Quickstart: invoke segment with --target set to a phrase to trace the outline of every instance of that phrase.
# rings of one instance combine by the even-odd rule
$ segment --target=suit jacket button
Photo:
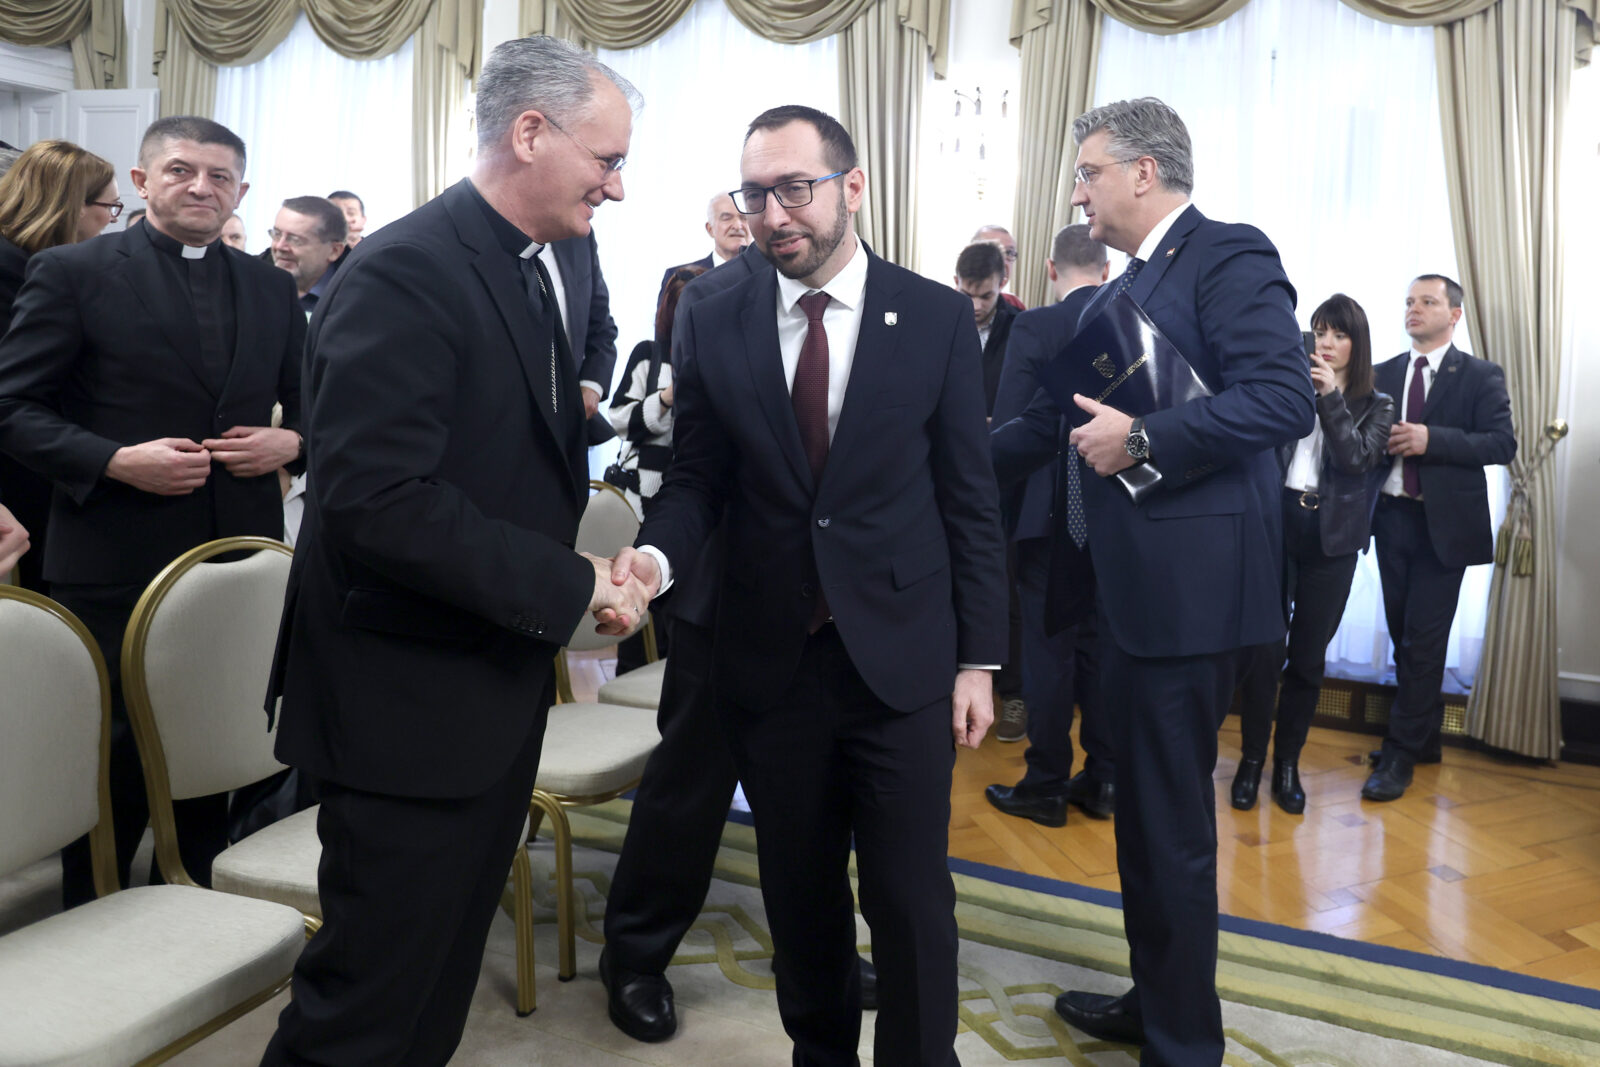
[[[817,520],[818,527],[823,528],[827,528],[831,521],[829,517],[822,517]]]
[[[815,590],[810,583],[801,583],[800,592],[803,598],[813,598]]]

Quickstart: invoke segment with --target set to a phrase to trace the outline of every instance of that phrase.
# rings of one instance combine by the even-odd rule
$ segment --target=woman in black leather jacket
[[[1293,608],[1286,645],[1276,642],[1249,650],[1241,698],[1243,753],[1232,787],[1232,806],[1243,811],[1254,806],[1272,727],[1274,684],[1282,667],[1277,704],[1272,793],[1282,810],[1301,815],[1306,797],[1298,775],[1298,760],[1318,701],[1327,647],[1339,626],[1359,555],[1369,544],[1372,511],[1380,485],[1387,439],[1397,411],[1392,397],[1374,390],[1369,326],[1362,307],[1345,294],[1335,294],[1314,311],[1312,322],[1316,343],[1310,371],[1316,393],[1317,423],[1311,435],[1281,451],[1286,592]]]

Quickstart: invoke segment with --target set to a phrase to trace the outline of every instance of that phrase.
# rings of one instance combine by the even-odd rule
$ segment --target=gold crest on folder
[[[1114,378],[1116,374],[1116,368],[1114,363],[1107,353],[1103,353],[1094,360],[1092,365],[1098,373],[1108,380]]]

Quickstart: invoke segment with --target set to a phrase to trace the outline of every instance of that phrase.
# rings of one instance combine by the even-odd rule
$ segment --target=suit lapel
[[[248,373],[248,360],[244,353],[262,335],[261,301],[253,298],[255,294],[247,292],[245,286],[246,278],[242,263],[228,263],[227,268],[234,297],[236,328],[232,357],[222,393],[226,394],[240,376]],[[218,246],[218,254],[229,254],[225,246]],[[297,300],[295,308],[297,313],[302,312]]]
[[[860,325],[849,378],[839,418],[829,452],[829,464],[824,469],[824,479],[838,456],[847,453],[870,427],[869,408],[874,397],[882,396],[905,370],[895,358],[899,333],[888,321],[892,312],[896,317],[907,309],[896,307],[902,287],[876,256],[869,256]]]
[[[775,271],[750,286],[750,292],[741,311],[741,321],[747,361],[759,402],[780,447],[801,483],[810,491],[814,490],[809,464],[801,441],[783,365],[776,323],[777,291],[777,275]]]
[[[1389,395],[1396,403],[1398,412],[1403,419],[1404,398],[1401,394],[1404,386],[1404,375],[1408,353],[1404,353],[1399,356],[1380,364],[1375,368],[1374,377],[1377,389]]]
[[[1143,308],[1169,267],[1179,256],[1187,237],[1204,218],[1197,208],[1190,205],[1175,220],[1129,289],[1127,294]]]
[[[156,323],[181,361],[188,367],[210,395],[218,396],[220,383],[214,382],[206,371],[201,354],[196,331],[192,327],[185,330],[174,314],[189,304],[181,299],[175,304],[170,293],[163,292],[160,273],[154,263],[145,261],[143,257],[163,255],[141,235],[134,234],[123,237],[122,251],[128,258],[121,274],[144,306],[152,321]],[[135,242],[143,243],[146,247],[140,250]]]
[[[1428,392],[1421,419],[1425,424],[1443,398],[1446,401],[1454,391],[1460,379],[1460,373],[1466,357],[1452,345],[1447,350]]]

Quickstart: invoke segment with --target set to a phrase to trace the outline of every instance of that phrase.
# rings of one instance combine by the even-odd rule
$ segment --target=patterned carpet
[[[1230,1067],[1457,1067],[1490,1063],[1550,1067],[1589,1067],[1600,1062],[1600,1005],[1590,991],[1274,927],[1224,920],[1220,974]],[[497,917],[468,1028],[454,1065],[538,1064],[542,1067],[602,1067],[641,1063],[670,1067],[776,1067],[789,1062],[789,1048],[777,1016],[750,828],[730,822],[707,906],[668,972],[678,995],[680,1034],[660,1046],[635,1043],[610,1026],[596,973],[604,900],[630,806],[621,801],[573,812],[576,882],[584,903],[578,943],[578,978],[557,982],[551,851],[545,841],[536,846],[539,1010],[525,1020],[515,1017],[511,923]],[[1064,986],[1114,992],[1126,987],[1126,949],[1113,895],[965,864],[956,873],[962,941],[958,1052],[965,1067],[1021,1063],[1124,1067],[1138,1062],[1135,1050],[1090,1039],[1061,1024],[1050,1005]],[[272,1029],[280,998],[173,1060],[188,1067],[253,1063]],[[862,1060],[871,1063],[871,1013],[862,1032]],[[864,924],[858,926],[864,949],[871,938]]]

